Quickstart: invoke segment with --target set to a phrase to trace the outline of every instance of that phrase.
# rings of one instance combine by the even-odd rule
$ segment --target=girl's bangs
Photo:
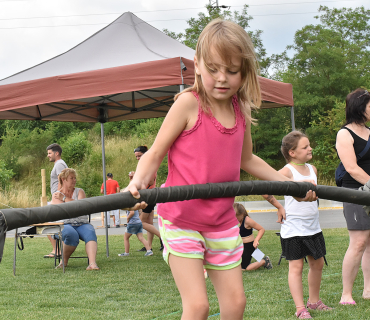
[[[223,62],[222,67],[229,67],[233,66],[232,63],[232,58],[236,56],[239,58],[243,58],[243,55],[239,47],[233,44],[220,34],[216,34],[212,39],[212,43],[206,43],[203,47],[201,53],[202,57],[201,57],[208,71],[215,68],[221,67],[213,65],[212,58],[212,52],[217,52]],[[209,42],[210,39],[205,39],[205,42]],[[212,65],[212,68],[209,66]]]

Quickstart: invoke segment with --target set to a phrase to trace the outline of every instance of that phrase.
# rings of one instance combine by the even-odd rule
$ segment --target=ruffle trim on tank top
[[[221,133],[232,134],[236,132],[238,127],[239,121],[239,119],[244,119],[244,118],[241,114],[240,108],[239,105],[237,95],[232,96],[232,102],[235,115],[235,125],[231,128],[225,128],[212,114],[208,115],[211,121],[214,125]],[[194,127],[188,130],[183,132],[183,136],[190,133],[197,129],[201,123],[201,115],[203,112],[199,98],[199,96],[196,92],[192,92],[193,94],[196,98],[198,102],[198,118]]]
[[[202,122],[202,111],[200,103],[198,94],[197,93],[192,91],[193,94],[196,98],[198,102],[198,116],[196,122],[194,126],[188,130],[182,132],[181,135],[181,136],[185,136],[192,133],[193,132],[199,127]]]

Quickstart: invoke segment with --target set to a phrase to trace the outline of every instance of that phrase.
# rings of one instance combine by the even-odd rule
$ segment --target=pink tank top
[[[238,99],[235,95],[232,100],[235,114],[235,124],[233,128],[225,128],[211,115],[207,115],[202,111],[198,95],[193,92],[199,103],[198,118],[193,128],[182,132],[170,147],[168,154],[168,175],[165,187],[173,186],[239,181],[242,149],[246,124],[238,103]],[[198,231],[221,231],[226,230],[238,224],[233,207],[234,198],[215,198],[211,199],[197,199],[179,202],[163,203],[158,205],[158,214],[181,228],[187,228]]]

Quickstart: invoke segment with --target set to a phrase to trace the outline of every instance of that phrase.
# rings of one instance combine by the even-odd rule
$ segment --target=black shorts
[[[246,269],[247,267],[251,262],[252,254],[255,250],[255,249],[253,245],[253,240],[252,242],[244,243],[243,242],[244,248],[242,257],[242,261],[241,265],[242,269]]]
[[[343,202],[343,210],[344,216],[346,220],[348,230],[370,230],[370,218],[364,210],[362,205],[355,204]]]
[[[298,260],[303,258],[306,256],[312,256],[316,260],[326,255],[326,251],[325,242],[322,232],[313,235],[307,236],[299,236],[288,238],[281,238],[282,254],[287,260]]]
[[[148,206],[144,209],[142,209],[143,212],[149,214],[154,210],[155,206],[155,203],[154,205],[150,204],[148,204]]]

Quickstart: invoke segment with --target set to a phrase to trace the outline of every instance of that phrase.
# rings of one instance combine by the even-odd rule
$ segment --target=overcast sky
[[[167,0],[0,0],[0,79],[4,78],[40,63],[70,49],[110,23],[123,13],[130,11],[159,30],[166,28],[175,32],[183,32],[187,26],[186,20],[192,17],[196,18],[199,12],[206,12],[204,7],[210,1],[201,0],[171,1]],[[309,24],[317,24],[315,17],[321,4],[333,8],[365,6],[366,10],[370,8],[370,0],[321,1],[315,0],[256,0],[251,1],[235,0],[218,0],[218,4],[230,6],[231,11],[240,11],[245,3],[250,6],[248,12],[254,18],[251,23],[251,30],[259,29],[263,31],[262,40],[268,54],[281,53],[287,45],[292,44],[295,31]]]

